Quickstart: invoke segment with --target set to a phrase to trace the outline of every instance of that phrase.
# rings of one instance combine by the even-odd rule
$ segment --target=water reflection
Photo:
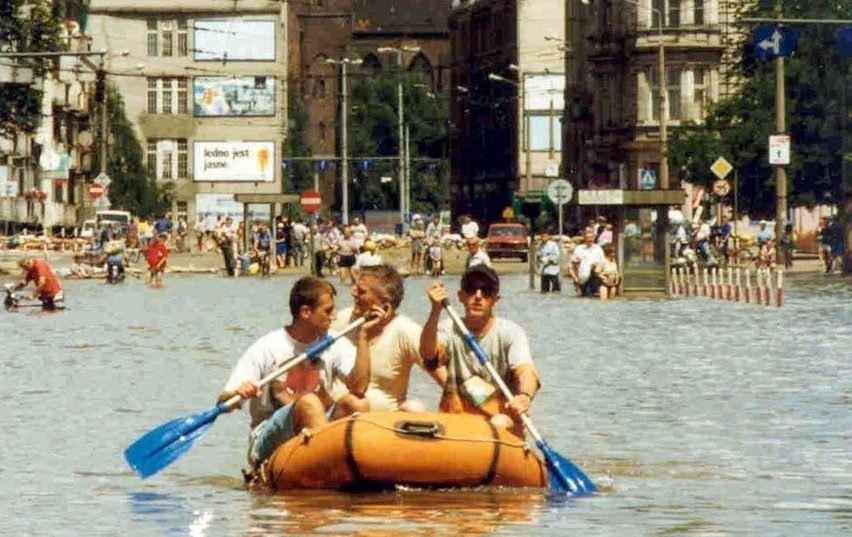
[[[451,536],[489,534],[503,530],[513,534],[529,533],[530,529],[518,526],[535,526],[542,506],[546,504],[543,492],[534,490],[489,490],[440,491],[406,490],[370,493],[312,492],[296,492],[288,494],[255,494],[252,499],[252,508],[249,514],[251,526],[262,533],[342,535],[422,536],[443,535]]]

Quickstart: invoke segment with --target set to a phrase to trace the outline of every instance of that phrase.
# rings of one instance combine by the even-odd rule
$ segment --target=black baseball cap
[[[473,284],[478,283],[484,283],[494,288],[494,292],[499,292],[499,277],[494,269],[484,264],[477,264],[468,268],[464,273],[461,279],[462,288],[469,287]]]

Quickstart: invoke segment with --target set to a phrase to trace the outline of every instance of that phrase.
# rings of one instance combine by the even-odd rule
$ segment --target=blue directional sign
[[[797,49],[798,31],[790,27],[774,25],[762,25],[754,28],[754,39],[755,45],[754,52],[756,57],[766,59],[774,58],[779,56],[788,57]]]
[[[316,164],[317,170],[322,171],[327,171],[329,168],[329,164],[328,160],[320,160],[316,161]]]
[[[840,29],[838,33],[838,51],[841,57],[852,58],[852,26],[848,26]]]
[[[640,169],[639,174],[639,186],[641,190],[652,190],[656,188],[657,182],[657,173],[655,169]]]
[[[369,171],[372,167],[372,162],[369,160],[362,160],[359,165],[360,169],[364,172],[365,172]]]

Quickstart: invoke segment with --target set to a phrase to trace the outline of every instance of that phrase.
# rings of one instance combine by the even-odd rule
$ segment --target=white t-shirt
[[[357,255],[355,263],[355,268],[359,269],[372,266],[377,266],[382,264],[382,260],[381,256],[369,251],[365,251]]]
[[[491,268],[492,264],[490,258],[486,252],[481,248],[474,254],[468,256],[465,267],[469,268],[476,265],[482,264]]]
[[[296,341],[284,328],[279,328],[260,338],[248,348],[235,365],[222,391],[234,391],[244,382],[250,380],[256,383],[292,358],[300,354],[310,345]],[[290,386],[296,393],[307,393],[318,389],[323,385],[327,390],[334,378],[346,379],[353,369],[357,350],[348,338],[342,337],[321,354],[318,359],[312,361],[312,369],[318,371],[318,383],[312,386]],[[263,389],[261,395],[250,400],[249,407],[252,428],[269,418],[276,409],[272,401],[272,396],[268,383]],[[284,373],[278,380],[287,383],[288,373]]]
[[[422,328],[408,317],[398,314],[384,328],[382,332],[370,345],[371,367],[371,375],[366,397],[369,402],[371,411],[395,411],[406,401],[411,370],[414,365],[423,367],[419,351],[420,336]],[[340,329],[352,321],[352,307],[339,312],[331,328]],[[342,383],[335,381],[330,393],[335,400],[347,393],[346,387]],[[350,332],[349,337],[358,337]]]
[[[479,226],[477,222],[473,220],[469,221],[461,226],[461,233],[464,238],[474,238],[478,237],[479,233]]]
[[[363,245],[366,240],[368,236],[368,231],[366,225],[363,223],[359,223],[361,224],[351,226],[351,231],[352,237],[358,241],[359,245]]]
[[[581,284],[589,280],[594,264],[605,261],[605,256],[603,250],[599,245],[595,244],[588,246],[584,244],[580,244],[573,250],[572,263],[580,263],[576,273]]]

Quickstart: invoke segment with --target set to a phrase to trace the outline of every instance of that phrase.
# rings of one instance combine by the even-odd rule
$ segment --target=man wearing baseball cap
[[[507,401],[496,386],[487,370],[481,366],[450,318],[439,323],[442,308],[449,295],[441,283],[434,283],[428,290],[431,309],[420,338],[420,353],[426,367],[434,371],[433,376],[446,380],[439,407],[442,412],[479,414],[489,418],[494,425],[507,428],[519,436],[523,437],[523,425],[519,416],[529,410],[532,400],[540,387],[540,380],[532,359],[527,337],[523,329],[514,322],[494,315],[494,308],[499,300],[499,277],[491,267],[481,264],[468,268],[463,275],[457,296],[464,309],[463,323],[472,334],[514,396]]]

